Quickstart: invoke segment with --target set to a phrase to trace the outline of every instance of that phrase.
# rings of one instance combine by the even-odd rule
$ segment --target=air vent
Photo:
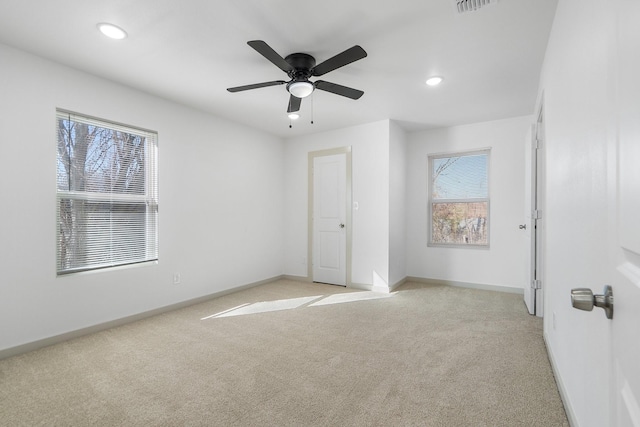
[[[474,11],[479,9],[482,7],[497,3],[497,0],[454,0],[455,2],[458,13],[465,13]]]

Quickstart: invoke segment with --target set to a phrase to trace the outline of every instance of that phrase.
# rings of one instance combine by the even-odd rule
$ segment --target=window
[[[488,174],[490,149],[479,151],[441,155],[428,156],[429,170],[429,246],[489,247],[489,183]]]
[[[157,154],[157,133],[115,124],[58,110],[56,118],[57,130],[57,274],[61,274],[157,260],[158,256],[157,232],[158,198],[156,158]]]

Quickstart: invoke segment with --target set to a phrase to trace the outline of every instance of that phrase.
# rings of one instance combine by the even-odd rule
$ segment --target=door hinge
[[[542,147],[542,141],[536,137],[534,137],[533,146],[534,149],[541,149]]]
[[[531,283],[531,288],[534,289],[542,289],[542,287],[541,280],[537,279],[533,279]]]
[[[541,148],[542,142],[540,138],[539,137],[539,132],[538,125],[534,123],[531,127],[531,137],[532,147],[535,151],[535,149],[539,149]]]
[[[532,210],[532,213],[531,218],[534,219],[542,219],[542,211],[540,210]]]
[[[535,149],[541,149],[542,147],[542,138],[540,138],[540,123],[536,123],[534,126],[533,139],[534,139],[533,144]]]

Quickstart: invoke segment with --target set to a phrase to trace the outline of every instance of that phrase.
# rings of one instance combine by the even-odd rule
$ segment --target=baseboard
[[[375,287],[371,284],[366,284],[354,282],[349,283],[346,287],[356,289],[368,291],[383,292],[391,292],[398,287],[407,282],[407,277],[405,277],[399,281],[391,286],[387,288]],[[283,275],[281,278],[283,279],[296,281],[309,283],[313,283],[313,279],[307,276]]]
[[[304,276],[288,275],[284,275],[280,278],[287,280],[297,281],[301,282],[312,283],[312,279],[310,277]]]
[[[453,281],[449,280],[414,277],[406,277],[406,281],[436,285],[445,285],[457,287],[476,289],[504,292],[524,295],[524,290],[521,288],[505,286],[472,283],[468,282]]]
[[[383,292],[390,292],[407,281],[406,277],[400,281],[387,289],[388,288],[375,287],[371,284],[366,284],[354,282],[349,283],[346,287],[349,288],[368,291]],[[282,279],[290,280],[308,283],[313,283],[313,279],[311,277],[303,276],[287,275],[283,275]]]
[[[568,395],[561,376],[560,376],[557,364],[550,346],[549,345],[546,331],[543,335],[544,341],[548,356],[555,380],[565,411],[570,427],[577,427],[578,425],[577,419],[569,400]]]
[[[393,292],[397,288],[403,284],[408,281],[406,277],[396,283],[388,287],[377,287],[371,284],[354,283],[354,281],[346,287],[353,288],[368,291],[388,293]]]
[[[39,340],[0,350],[0,360],[32,351],[69,340],[123,325],[178,309],[183,308],[223,296],[286,278],[283,274],[275,277],[247,284],[195,298],[183,301],[129,316],[83,328]]]
[[[307,276],[283,275],[282,278],[287,280],[291,280],[301,282],[310,283],[314,283],[312,278]],[[346,285],[347,288],[358,289],[360,290],[371,291],[373,290],[373,285],[369,284],[364,284],[355,282],[351,282]]]
[[[404,278],[394,284],[389,287],[389,291],[392,292],[399,287],[408,281],[408,277],[405,276]]]
[[[372,291],[373,285],[369,284],[364,284],[355,282],[351,282],[351,283],[347,285],[347,288],[351,288],[361,290],[368,291]]]

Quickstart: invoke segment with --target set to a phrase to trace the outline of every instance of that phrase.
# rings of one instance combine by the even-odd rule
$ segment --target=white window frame
[[[158,261],[158,205],[157,132],[139,128],[64,110],[56,109],[56,129],[58,129],[60,119],[69,120],[140,136],[145,138],[144,164],[145,181],[144,186],[144,194],[125,194],[113,192],[98,192],[61,190],[57,183],[56,212],[56,272],[58,276],[96,270]],[[128,205],[145,206],[144,235],[144,256],[126,260],[116,260],[106,257],[102,260],[88,263],[86,265],[66,267],[62,265],[61,254],[61,200],[80,200],[114,206],[119,205]],[[136,246],[134,250],[140,251],[140,247]],[[59,163],[55,172],[58,173]]]
[[[427,199],[427,247],[452,248],[481,249],[490,249],[490,232],[491,228],[490,211],[491,213],[490,204],[491,195],[490,191],[491,159],[491,147],[473,150],[432,154],[428,155],[427,164],[427,191],[428,195]],[[473,156],[476,155],[487,155],[487,198],[438,199],[434,200],[433,195],[433,188],[434,184],[433,179],[433,163],[434,159]],[[486,201],[487,207],[487,216],[485,224],[487,240],[487,244],[459,243],[446,243],[433,241],[433,210],[434,204],[445,203],[481,203]]]

